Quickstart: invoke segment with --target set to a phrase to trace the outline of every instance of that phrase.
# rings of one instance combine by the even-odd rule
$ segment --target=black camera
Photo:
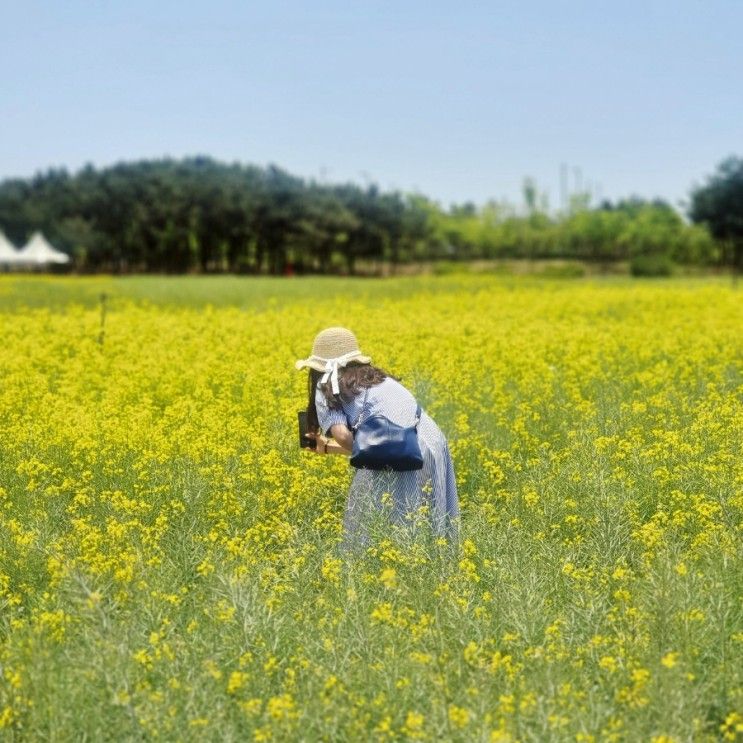
[[[308,433],[307,422],[307,411],[299,411],[298,414],[299,440],[299,444],[301,448],[307,448],[316,449],[316,440],[311,438],[306,438],[304,434]]]

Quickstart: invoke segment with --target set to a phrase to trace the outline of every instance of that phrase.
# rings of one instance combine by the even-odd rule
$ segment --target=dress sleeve
[[[325,396],[320,389],[316,389],[315,396],[315,401],[319,424],[321,430],[325,435],[329,435],[329,431],[332,426],[336,424],[348,425],[347,418],[342,410],[333,410],[329,408]]]

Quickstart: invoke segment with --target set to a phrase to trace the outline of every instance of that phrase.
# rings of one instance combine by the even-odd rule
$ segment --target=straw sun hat
[[[354,334],[348,329],[341,327],[330,327],[320,332],[314,339],[311,355],[306,359],[296,360],[295,365],[297,370],[308,367],[325,373],[321,381],[326,382],[330,379],[334,395],[338,393],[338,367],[345,367],[348,362],[353,361],[363,364],[371,363],[371,357],[364,355],[360,352],[358,342]]]

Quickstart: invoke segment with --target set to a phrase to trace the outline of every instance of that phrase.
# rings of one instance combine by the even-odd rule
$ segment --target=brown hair
[[[339,395],[333,395],[330,383],[320,384],[319,386],[325,397],[329,408],[333,410],[342,410],[342,401],[348,402],[363,389],[377,385],[389,377],[398,381],[398,378],[375,366],[351,361],[344,367],[338,369]],[[315,402],[315,391],[324,373],[310,368],[308,378],[308,404],[307,411],[308,431],[319,432],[319,424]]]

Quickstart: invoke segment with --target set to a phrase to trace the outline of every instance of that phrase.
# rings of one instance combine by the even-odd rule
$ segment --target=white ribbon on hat
[[[339,394],[338,373],[338,368],[346,366],[347,362],[364,355],[360,351],[356,350],[335,358],[325,360],[325,373],[321,379],[321,383],[326,383],[330,378],[333,395]]]

